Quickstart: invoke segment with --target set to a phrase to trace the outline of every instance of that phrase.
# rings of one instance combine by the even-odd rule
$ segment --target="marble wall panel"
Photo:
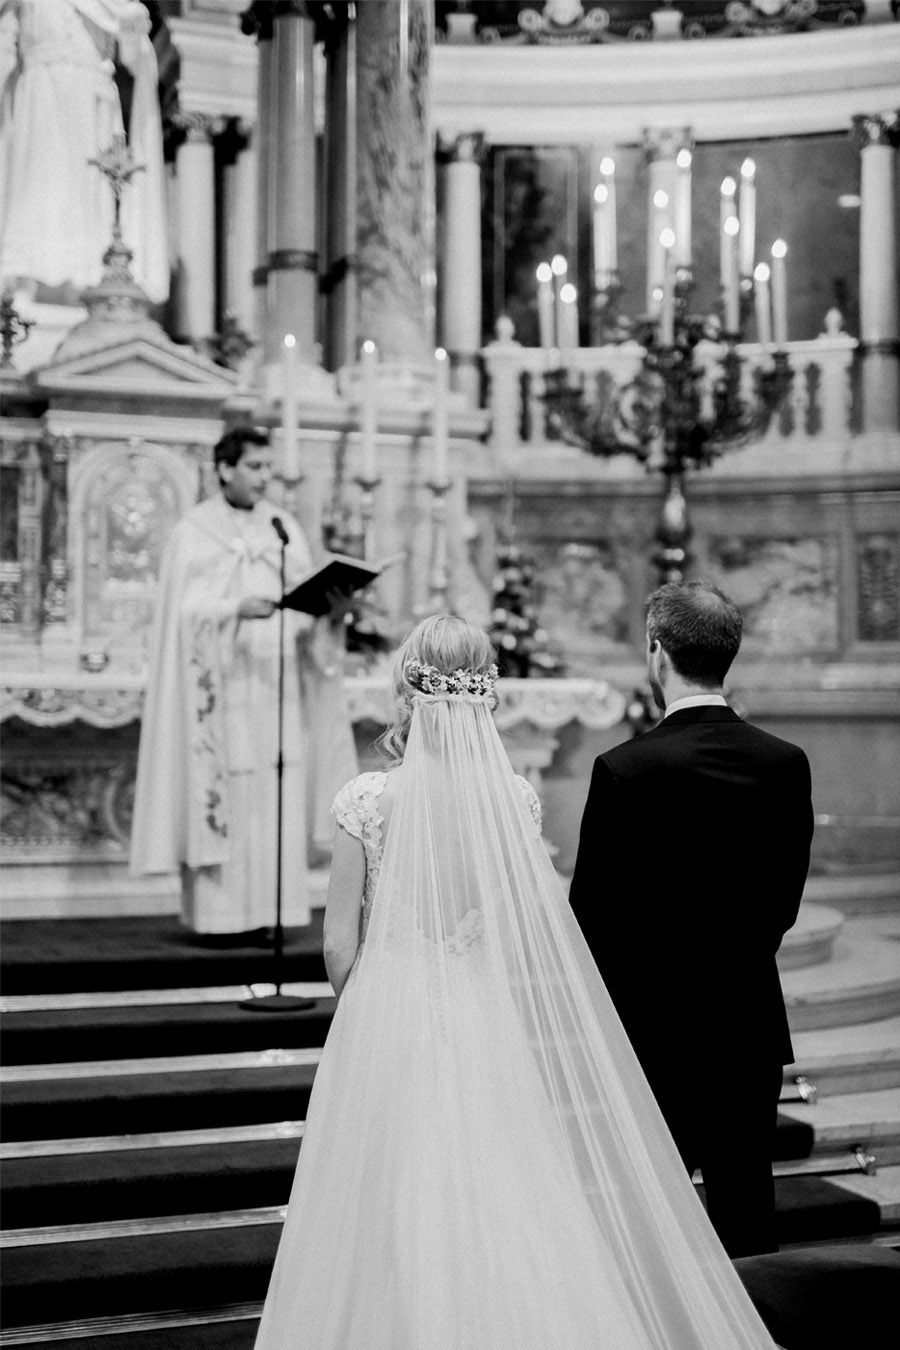
[[[840,641],[839,604],[839,541],[833,536],[801,537],[734,536],[712,537],[708,542],[705,575],[720,585],[741,606],[745,621],[743,648],[746,654],[761,657],[780,654],[837,653]]]
[[[887,532],[859,534],[856,543],[857,640],[864,643],[900,641],[900,534]]]

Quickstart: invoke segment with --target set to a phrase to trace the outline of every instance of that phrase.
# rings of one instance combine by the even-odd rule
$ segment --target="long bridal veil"
[[[417,695],[365,943],[338,1007],[316,1082],[292,1200],[257,1344],[267,1350],[548,1350],[747,1350],[773,1346],[694,1193],[570,909],[500,740],[485,696]],[[633,895],[609,897],[608,904],[641,904],[638,885]]]

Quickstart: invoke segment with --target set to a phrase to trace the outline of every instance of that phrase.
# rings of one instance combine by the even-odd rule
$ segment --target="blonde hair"
[[[398,648],[392,669],[392,689],[395,707],[395,720],[376,741],[394,765],[402,761],[411,721],[413,697],[417,690],[410,680],[407,666],[411,663],[434,667],[445,676],[460,670],[486,675],[496,660],[496,653],[486,633],[480,627],[452,614],[437,614],[424,619],[413,628]]]

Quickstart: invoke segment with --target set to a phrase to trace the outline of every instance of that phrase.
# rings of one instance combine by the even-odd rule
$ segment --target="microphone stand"
[[[282,873],[283,791],[284,758],[283,749],[284,697],[284,633],[285,619],[284,600],[286,589],[286,550],[288,536],[280,519],[274,516],[273,523],[281,543],[280,560],[280,585],[279,618],[277,723],[278,727],[277,786],[276,899],[276,914],[274,930],[273,967],[275,993],[253,997],[240,1003],[239,1007],[244,1010],[267,1012],[287,1012],[311,1009],[317,1000],[282,994],[284,955],[284,931],[282,917],[283,881]]]

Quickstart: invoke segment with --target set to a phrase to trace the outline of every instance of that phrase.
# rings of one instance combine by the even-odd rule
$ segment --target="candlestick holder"
[[[449,589],[449,574],[447,552],[447,525],[448,505],[447,496],[452,484],[448,481],[443,482],[429,481],[426,486],[431,495],[430,513],[431,521],[431,554],[428,581],[428,592],[427,613],[443,612],[447,608]]]
[[[616,387],[611,380],[597,382],[599,398],[589,400],[582,385],[572,385],[565,370],[547,371],[544,382],[548,434],[603,458],[628,453],[652,470],[663,473],[664,495],[652,558],[661,582],[683,579],[690,560],[688,543],[692,533],[684,488],[687,470],[711,464],[722,452],[762,434],[786,398],[793,377],[786,353],[775,352],[766,366],[755,370],[750,391],[745,386],[739,332],[723,332],[718,317],[690,314],[691,272],[679,267],[675,276],[673,342],[662,343],[660,317],[648,316],[631,325],[629,335],[644,347],[640,372],[624,386]]]
[[[590,323],[591,340],[593,345],[599,346],[623,342],[629,338],[629,322],[620,312],[619,304],[623,289],[616,269],[606,273],[605,285],[595,287],[592,300]]]
[[[377,476],[369,476],[363,473],[355,476],[353,480],[358,486],[360,490],[359,506],[360,522],[359,534],[361,543],[362,557],[371,560],[374,556],[374,517],[375,493],[382,480]]]

